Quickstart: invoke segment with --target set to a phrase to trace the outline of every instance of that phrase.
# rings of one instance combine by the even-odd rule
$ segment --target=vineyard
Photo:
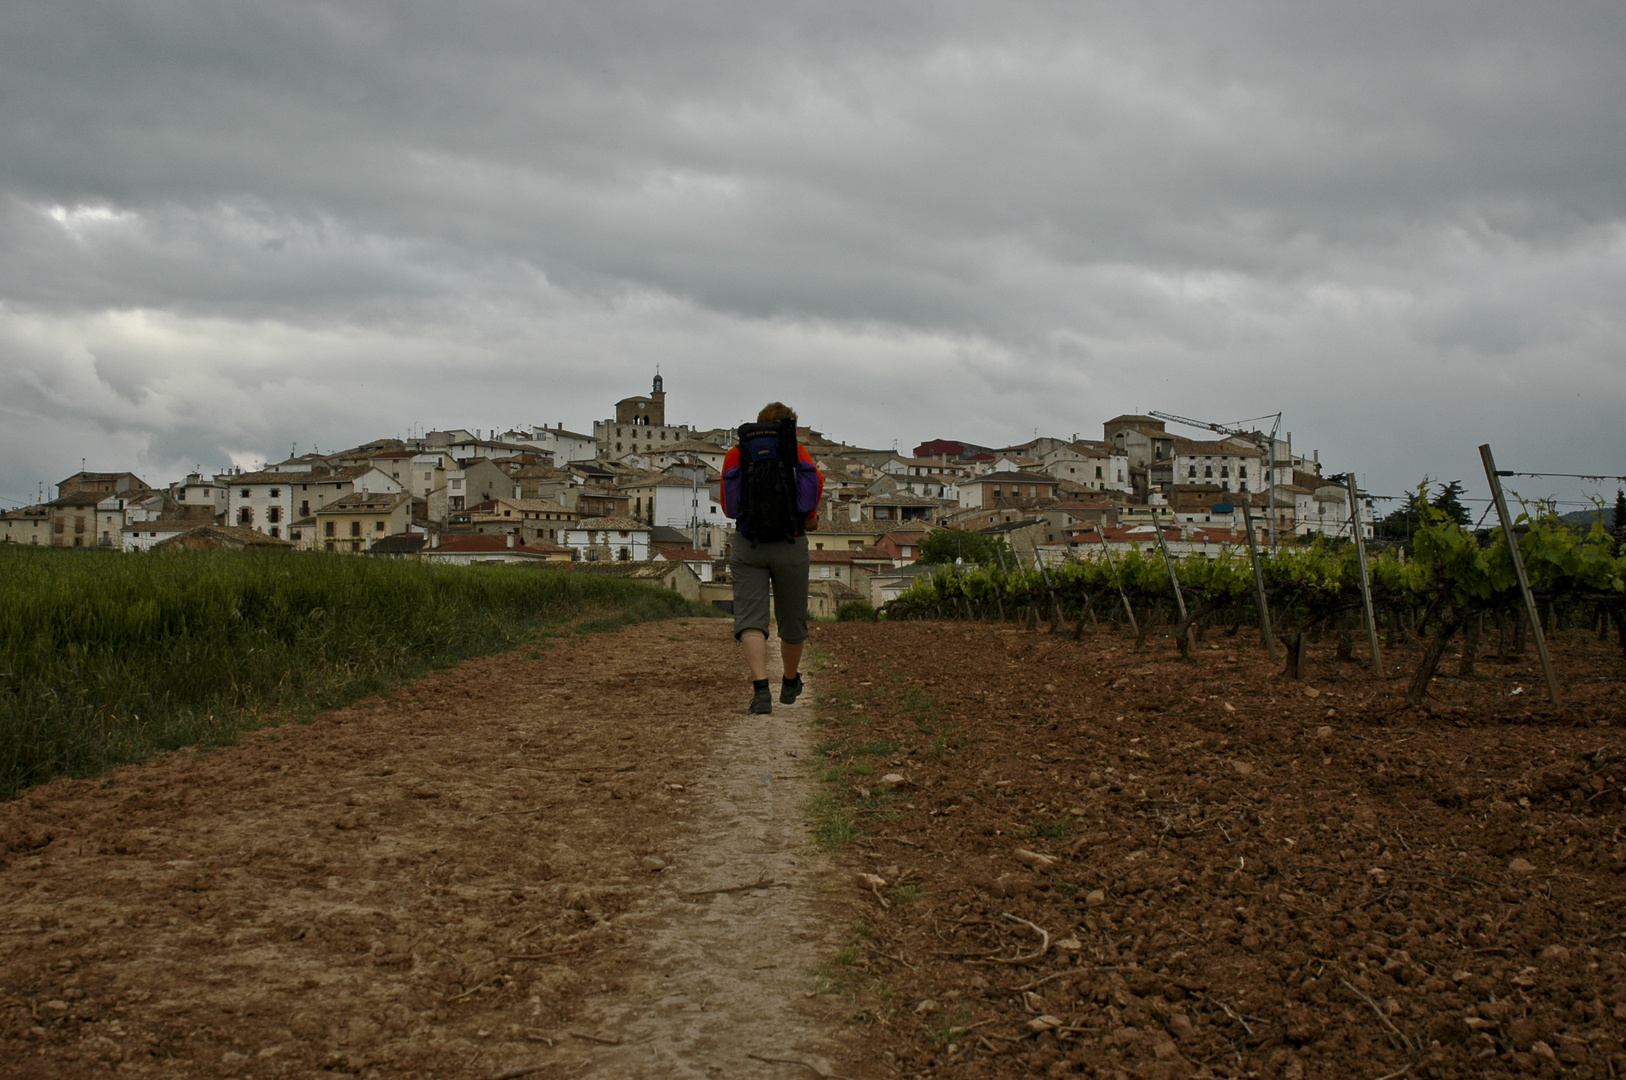
[[[1368,656],[1360,560],[1355,545],[1321,542],[1280,548],[1258,557],[1257,574],[1246,548],[1217,558],[1170,558],[1153,548],[1069,560],[1056,567],[1008,568],[1004,563],[945,567],[918,582],[888,607],[889,618],[950,618],[1047,621],[1058,631],[1069,618],[1079,638],[1092,627],[1121,622],[1134,630],[1139,648],[1155,628],[1164,627],[1185,657],[1195,640],[1217,629],[1234,636],[1245,625],[1259,625],[1267,650],[1278,634],[1287,647],[1288,674],[1297,678],[1306,640],[1329,633],[1337,635],[1340,660]],[[1626,561],[1600,526],[1582,537],[1554,519],[1521,519],[1519,549],[1538,611],[1539,626],[1532,627],[1507,542],[1500,533],[1487,544],[1461,526],[1437,514],[1414,534],[1412,551],[1375,552],[1366,562],[1373,614],[1372,636],[1389,646],[1420,638],[1425,644],[1407,695],[1413,705],[1421,704],[1449,644],[1461,632],[1463,671],[1471,673],[1487,629],[1497,632],[1499,655],[1524,652],[1527,635],[1586,625],[1605,635],[1612,626],[1626,652]]]

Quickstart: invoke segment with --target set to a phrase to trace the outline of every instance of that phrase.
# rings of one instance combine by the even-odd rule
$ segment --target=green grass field
[[[464,659],[517,646],[545,628],[566,623],[597,630],[648,619],[716,614],[651,585],[532,567],[439,567],[350,556],[250,552],[130,554],[0,545],[0,798],[10,798],[28,786],[61,774],[84,775],[177,747],[232,742],[239,731],[289,717],[302,718]]]

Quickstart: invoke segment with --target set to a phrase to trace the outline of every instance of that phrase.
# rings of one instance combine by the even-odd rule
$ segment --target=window
[[[1205,478],[1211,478],[1213,475],[1213,468],[1211,464],[1204,467],[1204,474]]]
[[[274,499],[276,498],[280,498],[280,488],[272,488],[269,493],[269,497]]]
[[[251,497],[251,493],[250,489],[245,488],[240,490],[240,497],[245,499]]]
[[[269,529],[269,535],[273,538],[278,538],[280,534],[278,526],[273,525]]]
[[[1197,468],[1195,464],[1188,467],[1188,478],[1195,478],[1197,474]]]
[[[253,513],[252,508],[244,507],[240,509],[238,517],[238,524],[246,526],[253,524]]]
[[[267,515],[268,522],[275,523],[280,522],[281,507],[273,506],[268,508]],[[278,535],[274,529],[270,535]]]
[[[328,521],[324,523],[324,536],[330,538],[336,536],[336,523],[332,521]],[[328,550],[332,550],[332,546],[328,545]]]
[[[350,535],[353,537],[359,537],[361,534],[361,523],[358,521],[352,521],[350,524]]]
[[[1101,466],[1097,466],[1094,471],[1095,479],[1102,479],[1102,475],[1103,471]]]
[[[300,505],[300,510],[299,512],[301,517],[306,517],[310,516],[310,504],[308,500],[303,500]]]
[[[375,521],[375,531],[381,533],[385,531],[386,527],[386,523],[383,521]]]
[[[630,561],[631,555],[629,548],[625,547],[620,547],[618,550],[618,559],[621,561]]]

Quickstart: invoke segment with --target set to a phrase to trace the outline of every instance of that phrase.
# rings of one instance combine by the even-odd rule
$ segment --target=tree
[[[1429,502],[1434,508],[1443,512],[1457,525],[1467,527],[1473,518],[1461,502],[1461,497],[1465,490],[1461,482],[1455,480],[1448,483],[1440,484],[1436,496]]]
[[[919,550],[919,561],[928,564],[951,564],[962,558],[965,563],[989,564],[998,562],[1000,552],[1007,556],[1007,565],[1015,565],[1012,550],[1003,538],[959,528],[945,528],[932,531],[922,539]]]
[[[1385,539],[1401,541],[1409,546],[1418,528],[1426,522],[1426,515],[1421,511],[1425,503],[1417,491],[1409,492],[1404,503],[1391,512],[1382,519],[1380,535]]]

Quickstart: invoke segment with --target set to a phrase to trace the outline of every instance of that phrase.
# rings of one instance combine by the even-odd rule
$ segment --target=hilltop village
[[[131,472],[80,472],[59,482],[56,499],[0,514],[0,542],[141,552],[167,548],[283,548],[451,563],[562,563],[580,571],[648,578],[698,599],[729,600],[726,567],[734,532],[719,503],[720,469],[735,432],[669,422],[663,379],[657,375],[650,394],[625,398],[587,434],[556,425],[501,431],[442,430],[407,439],[380,439],[331,453],[311,451],[248,472],[238,467],[153,486]],[[922,539],[934,529],[955,528],[1003,536],[1022,562],[1047,564],[1152,543],[1159,528],[1172,554],[1213,555],[1246,541],[1249,524],[1261,544],[1314,535],[1350,536],[1352,503],[1342,477],[1324,475],[1318,457],[1296,454],[1290,435],[1216,429],[1210,438],[1185,438],[1158,415],[1119,415],[1103,422],[1100,439],[1043,437],[1003,448],[937,438],[906,454],[840,443],[809,427],[798,434],[825,476],[824,500],[809,530],[815,616],[855,599],[879,605],[913,581]],[[1356,503],[1363,534],[1371,536],[1372,504],[1363,498]]]

